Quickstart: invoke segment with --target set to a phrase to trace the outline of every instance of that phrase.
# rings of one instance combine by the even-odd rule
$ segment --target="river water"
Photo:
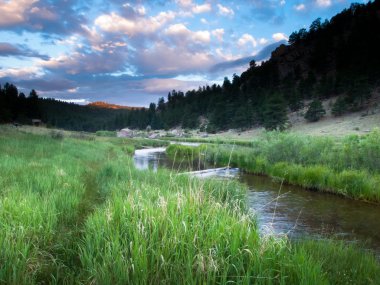
[[[253,175],[242,172],[237,169],[227,170],[221,170],[214,172],[206,172],[206,176],[214,175],[236,179],[248,186],[248,202],[251,209],[256,213],[259,226],[262,231],[277,234],[285,234],[292,239],[308,237],[315,239],[329,237],[333,237],[351,242],[357,242],[365,247],[374,251],[376,255],[380,258],[380,206],[352,200],[329,194],[310,191],[294,186],[282,185],[267,177]],[[190,163],[186,160],[173,162],[165,155],[165,148],[137,150],[134,156],[135,166],[139,169],[151,169],[155,170],[159,167],[164,167],[177,172],[207,169],[212,168],[212,166],[199,162]]]

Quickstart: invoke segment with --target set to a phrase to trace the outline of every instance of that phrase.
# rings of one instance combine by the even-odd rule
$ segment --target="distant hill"
[[[86,105],[88,106],[102,108],[109,109],[113,109],[118,110],[122,109],[129,110],[137,110],[146,109],[143,107],[136,107],[124,106],[120,105],[112,104],[106,102],[100,101],[95,101],[97,102],[93,102]]]

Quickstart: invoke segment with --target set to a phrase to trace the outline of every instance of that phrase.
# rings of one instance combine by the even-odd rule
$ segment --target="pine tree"
[[[284,130],[285,128],[285,124],[286,124],[288,120],[287,115],[287,110],[286,103],[282,96],[276,94],[272,96],[271,96],[266,103],[263,115],[263,120],[264,118],[263,124],[266,130]]]
[[[346,100],[347,99],[343,97],[339,97],[335,102],[332,107],[332,114],[335,116],[340,116],[344,114],[344,113],[348,111],[348,105]]]
[[[315,99],[315,100],[311,102],[307,111],[304,117],[304,118],[310,122],[315,122],[319,120],[320,118],[326,114],[326,112],[323,107],[321,101],[317,99]]]

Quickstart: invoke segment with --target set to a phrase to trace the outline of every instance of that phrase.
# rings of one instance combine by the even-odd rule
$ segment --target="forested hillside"
[[[33,118],[40,118],[49,125],[74,130],[94,131],[119,129],[124,127],[143,128],[149,125],[154,129],[169,128],[181,125],[185,128],[195,128],[200,127],[210,132],[232,128],[248,128],[256,126],[263,126],[268,129],[282,129],[286,127],[288,112],[304,108],[305,100],[312,101],[304,117],[309,121],[315,121],[325,114],[320,101],[333,96],[338,96],[332,108],[333,114],[338,116],[348,112],[358,111],[364,106],[374,88],[380,86],[380,0],[364,4],[355,4],[328,20],[317,19],[311,23],[309,29],[302,29],[291,34],[288,45],[281,45],[273,52],[270,59],[259,64],[253,61],[249,63],[249,68],[239,76],[235,74],[231,81],[226,77],[222,85],[203,86],[198,89],[185,92],[173,90],[169,93],[167,99],[161,98],[157,104],[151,103],[149,109],[136,110],[101,108],[94,106],[81,106],[38,97],[33,89],[28,97],[18,91],[15,85],[5,84],[0,90],[0,122],[9,122],[13,121],[28,122]]]
[[[281,128],[286,124],[286,112],[295,111],[303,107],[305,99],[314,99],[308,119],[310,121],[316,120],[324,113],[320,108],[320,100],[334,96],[339,96],[333,107],[333,113],[338,116],[345,113],[359,110],[370,96],[372,89],[379,85],[380,73],[380,1],[366,4],[355,4],[328,20],[315,19],[308,30],[302,29],[291,34],[289,38],[289,45],[282,45],[275,50],[269,60],[258,65],[254,62],[250,63],[249,69],[240,75],[234,75],[231,81],[226,77],[222,86],[207,86],[184,93],[173,90],[169,95],[164,105],[162,98],[158,105],[159,120],[164,127],[171,127],[180,123],[185,127],[191,128],[199,125],[200,115],[209,119],[208,127],[209,131],[231,128],[249,127],[262,125],[268,129]]]

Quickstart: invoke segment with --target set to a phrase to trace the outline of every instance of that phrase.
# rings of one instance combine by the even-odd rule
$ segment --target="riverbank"
[[[221,139],[218,144],[209,143],[198,147],[193,147],[174,145],[169,146],[167,150],[168,155],[172,157],[186,157],[190,159],[202,159],[217,166],[226,166],[237,167],[249,173],[266,175],[276,178],[290,184],[297,185],[310,189],[342,195],[350,198],[379,203],[380,199],[380,144],[380,133],[377,129],[370,133],[362,136],[353,135],[335,140],[329,137],[316,137],[300,135],[292,133],[267,133],[259,138],[237,145],[227,139],[224,145]]]
[[[284,237],[260,236],[254,219],[246,208],[246,189],[236,182],[191,179],[186,176],[178,176],[164,170],[156,172],[136,170],[125,148],[127,141],[110,138],[88,139],[47,135],[26,134],[16,130],[0,128],[0,215],[2,222],[0,226],[1,262],[0,283],[13,284],[61,283],[72,284],[158,284],[224,284],[228,283],[253,284],[380,284],[380,267],[373,255],[362,251],[354,246],[336,242],[302,242],[294,245]]]

